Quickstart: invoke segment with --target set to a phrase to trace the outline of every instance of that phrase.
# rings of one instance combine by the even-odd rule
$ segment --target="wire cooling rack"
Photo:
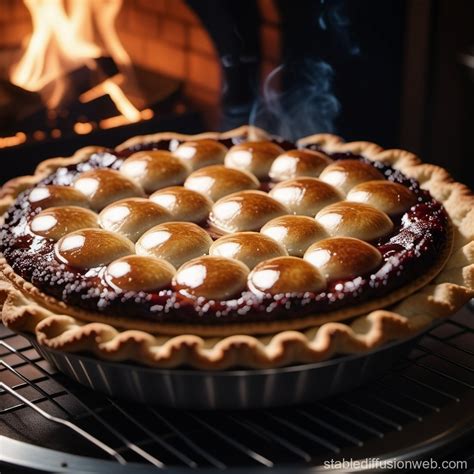
[[[26,338],[15,334],[0,325],[0,411],[2,415],[0,453],[6,464],[57,472],[150,472],[158,468],[174,468],[173,473],[201,468],[207,471],[226,468],[234,472],[270,467],[289,472],[328,472],[323,463],[351,458],[410,459],[451,453],[454,445],[460,448],[471,442],[462,453],[468,463],[467,472],[472,472],[474,465],[474,333],[474,313],[467,308],[427,333],[408,356],[389,372],[360,389],[309,405],[274,409],[239,412],[203,412],[183,411],[130,403],[113,399],[80,386],[59,373],[40,356]]]

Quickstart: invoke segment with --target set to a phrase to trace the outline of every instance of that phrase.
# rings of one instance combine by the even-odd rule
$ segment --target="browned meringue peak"
[[[259,178],[267,178],[272,164],[276,157],[284,152],[282,148],[273,142],[267,141],[250,141],[235,145],[228,151],[225,157],[225,165],[232,168],[242,169],[252,173]]]
[[[204,167],[215,164],[219,164],[224,162],[224,158],[228,148],[216,140],[208,139],[202,139],[183,143],[174,151],[174,155],[181,159],[191,170],[195,170]]]
[[[288,214],[288,210],[280,203],[262,191],[249,190],[247,191],[242,191],[226,196],[215,203],[209,216],[209,220],[213,227],[219,231],[226,233],[236,232],[250,230],[258,230],[267,222],[272,219],[281,215]]]
[[[221,165],[213,165],[198,170],[189,175],[184,184],[186,188],[194,190],[207,196],[214,202],[227,195],[238,191],[252,189],[258,189],[260,184],[257,178],[252,174],[243,170],[234,169]]]
[[[335,237],[322,240],[311,245],[305,253],[304,258],[318,269],[324,276],[328,280],[353,277],[363,275],[373,270],[380,265],[382,261],[382,257],[379,251],[371,245],[361,240],[349,237]]]
[[[393,229],[393,223],[386,214],[367,204],[344,201],[327,206],[316,215],[316,220],[323,226],[330,236],[345,236],[352,237],[367,241],[370,241],[387,234]]]
[[[136,253],[140,255],[152,256],[165,259],[176,268],[179,268],[182,264],[191,259],[208,253],[212,240],[205,230],[193,223],[187,222],[170,222],[155,226],[149,230],[140,238],[136,244]]]
[[[289,256],[275,258],[261,262],[250,272],[248,279],[248,286],[254,293],[277,295],[277,294],[315,292],[319,291],[325,288],[326,284],[325,279],[315,267],[301,258]]]
[[[174,186],[158,190],[149,197],[150,200],[163,207],[171,214],[173,220],[178,221],[197,222],[195,223],[206,221],[211,209],[212,203],[207,197],[197,192],[182,186]]]
[[[285,152],[277,157],[272,164],[269,173],[270,178],[275,181],[282,181],[302,176],[313,177],[318,177],[324,168],[330,164],[332,160],[320,152],[311,150],[301,149],[293,149]]]
[[[280,244],[271,238],[258,232],[237,232],[239,233],[229,234],[222,237],[217,240],[211,245],[209,255],[236,259],[243,262],[247,267],[251,269],[259,262],[275,257],[287,255],[286,249]]]
[[[266,236],[270,237],[284,246],[289,254],[293,256],[302,257],[307,248],[313,243],[327,237],[328,235],[324,228],[313,218],[305,216],[289,215],[285,215],[274,219],[263,226],[260,232]]]
[[[241,291],[245,289],[249,270],[243,263],[237,260],[213,256],[203,256],[192,260],[181,266],[173,279],[173,288],[177,291],[185,296],[194,298],[203,297],[210,300],[223,300],[231,298],[238,295]]]
[[[70,206],[89,207],[89,202],[87,198],[83,193],[71,186],[51,185],[43,185],[32,189],[28,197],[28,199],[33,209],[41,208],[45,209],[50,207],[72,205]]]
[[[180,159],[172,155],[170,152],[162,150],[154,150],[150,151],[141,151],[133,154],[123,162],[120,168],[120,172],[139,183],[147,193],[151,193],[159,189],[170,186],[182,184],[188,175],[189,169]]]
[[[113,261],[106,269],[104,273],[104,278],[107,283],[115,289],[123,291],[145,291],[158,290],[170,286],[175,270],[173,266],[165,260],[152,257],[133,255],[129,255]]]
[[[416,203],[416,197],[408,188],[400,184],[384,180],[376,180],[374,181],[369,181],[359,184],[350,190],[347,196],[347,200],[350,201],[365,203],[371,205],[381,211],[391,215],[395,215],[400,214],[406,211]]]
[[[363,182],[373,180],[381,180],[385,178],[378,170],[371,165],[357,160],[352,160],[339,160],[334,162],[325,168],[320,175],[320,179],[334,186],[346,194],[348,193],[351,188]]]
[[[163,207],[145,198],[127,198],[111,204],[102,210],[99,215],[99,221],[101,226],[107,230],[119,233],[134,242],[147,230],[154,226],[164,222],[172,220],[170,213]]]
[[[141,187],[118,171],[103,168],[88,171],[81,174],[77,177],[73,184],[74,188],[86,195],[89,200],[90,204],[93,209],[99,211],[109,204],[123,198],[131,197],[144,196],[144,193]]]
[[[290,212],[296,214],[310,216],[314,217],[318,211],[328,205],[341,200],[343,196],[336,188],[316,178],[304,177],[289,180],[278,183],[270,192],[269,195],[287,207]]]
[[[63,236],[69,233],[80,229],[98,227],[98,218],[97,214],[85,208],[74,206],[62,206],[60,207],[52,207],[44,210],[32,218],[30,225],[30,229],[35,234],[49,239],[58,240]]]
[[[73,267],[84,269],[93,268],[107,264],[121,257],[134,253],[134,245],[130,240],[118,234],[101,229],[89,228],[76,231],[68,234],[61,238],[55,245],[55,254],[57,259],[62,262]]]

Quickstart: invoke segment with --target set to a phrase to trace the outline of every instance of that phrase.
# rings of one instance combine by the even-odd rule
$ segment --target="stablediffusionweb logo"
[[[468,467],[466,460],[447,460],[439,461],[431,458],[427,459],[413,460],[392,459],[386,460],[378,458],[369,458],[361,459],[343,458],[340,460],[335,460],[331,459],[323,462],[323,468],[330,470],[340,470],[347,472],[362,470],[418,470],[440,470],[444,471],[451,470],[455,470],[466,471]]]

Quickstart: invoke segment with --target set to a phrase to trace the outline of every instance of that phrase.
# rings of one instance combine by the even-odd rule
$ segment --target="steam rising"
[[[271,72],[266,79],[263,87],[262,96],[256,101],[249,119],[250,124],[259,127],[290,140],[295,140],[306,135],[322,132],[334,132],[334,122],[340,110],[340,105],[332,90],[333,69],[329,64],[323,61],[306,58],[293,65],[280,65]],[[287,79],[291,85],[288,89],[280,90],[279,84]]]
[[[360,54],[360,46],[352,39],[350,31],[350,22],[348,12],[348,3],[344,0],[339,0],[328,2],[321,0],[321,3],[323,7],[321,14],[318,19],[318,24],[321,30],[332,32],[333,35],[336,36],[342,50],[346,53],[352,56]]]
[[[293,141],[304,136],[316,133],[335,131],[335,121],[341,109],[340,104],[333,91],[333,80],[334,74],[332,66],[322,58],[328,59],[327,52],[331,52],[332,61],[342,62],[361,53],[359,45],[353,40],[350,29],[349,6],[347,0],[319,0],[318,14],[315,24],[314,36],[309,39],[321,44],[319,53],[310,48],[302,60],[300,54],[292,61],[282,64],[272,71],[265,80],[261,96],[257,99],[249,118],[249,123],[267,130],[272,133]],[[311,14],[310,8],[307,14]]]

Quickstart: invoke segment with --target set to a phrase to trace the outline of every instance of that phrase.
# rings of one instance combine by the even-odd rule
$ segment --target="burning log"
[[[2,130],[8,131],[14,123],[16,128],[20,127],[31,118],[42,114],[46,115],[48,107],[48,99],[54,94],[61,94],[57,101],[57,105],[55,109],[59,114],[61,110],[69,110],[75,108],[80,95],[110,78],[118,74],[118,69],[112,58],[101,57],[90,61],[88,65],[84,65],[51,81],[43,86],[38,92],[25,89],[5,80],[0,81],[0,125]]]
[[[109,82],[108,78],[120,72],[131,76],[131,61],[120,41],[114,26],[115,20],[123,0],[86,0],[67,3],[67,9],[65,0],[59,0],[52,2],[48,0],[24,0],[32,16],[33,32],[23,56],[13,69],[11,76],[12,83],[29,91],[39,92],[48,109],[61,109],[66,104],[70,104],[82,94],[97,85],[104,84],[103,93],[109,94],[120,112],[126,116],[129,121],[139,120],[140,113],[127,98],[116,82]],[[132,82],[133,78],[129,76],[128,81]]]
[[[0,138],[0,148],[5,149],[22,145],[23,149],[40,142],[46,146],[50,143],[55,148],[58,141],[79,140],[80,135],[93,134],[99,135],[105,130],[149,121],[158,113],[173,113],[180,90],[180,83],[175,80],[134,68],[127,53],[121,44],[114,25],[122,0],[85,0],[70,2],[66,0],[24,0],[32,16],[33,31],[23,55],[12,69],[9,82],[0,83],[0,119],[2,131]],[[185,109],[176,107],[179,114]]]
[[[109,57],[101,57],[92,59],[85,64],[49,82],[41,89],[40,93],[47,109],[52,97],[54,99],[55,109],[64,109],[70,107],[70,105],[77,101],[79,96],[95,86],[116,75],[119,71],[113,59]]]
[[[16,86],[5,80],[0,80],[0,129],[4,131],[10,129],[11,125],[17,121],[22,120],[44,108],[44,104],[41,98],[40,94],[22,89],[21,87]]]

